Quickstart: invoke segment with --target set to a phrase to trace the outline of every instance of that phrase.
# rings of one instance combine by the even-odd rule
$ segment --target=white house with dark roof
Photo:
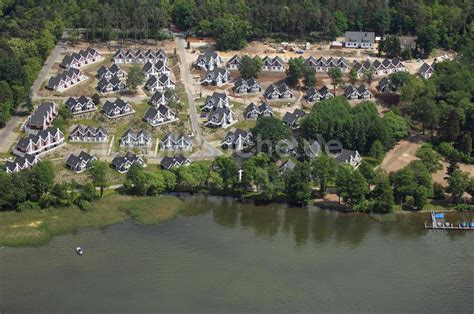
[[[252,143],[251,135],[250,131],[248,131],[237,128],[235,131],[230,131],[225,135],[223,144],[222,145],[224,149],[228,149],[241,150],[251,145]]]
[[[252,78],[246,80],[242,78],[238,78],[234,83],[234,87],[233,89],[236,94],[253,94],[262,92],[262,88],[261,86],[256,79]]]
[[[238,70],[240,66],[242,59],[240,56],[236,55],[235,55],[226,63],[226,67],[230,70]]]
[[[388,93],[394,91],[391,84],[390,80],[386,77],[384,77],[378,82],[377,89],[381,94],[386,93]]]
[[[178,102],[182,101],[180,99],[173,90],[167,89],[163,92],[164,91],[158,91],[153,94],[150,100],[150,103],[156,108],[161,105],[168,105],[170,101]]]
[[[74,127],[69,136],[69,142],[81,142],[102,143],[108,143],[108,131],[103,127],[97,127],[78,125]]]
[[[211,95],[206,97],[203,107],[200,109],[203,111],[210,111],[216,108],[229,108],[230,106],[230,100],[228,96],[224,93],[215,92]]]
[[[275,58],[268,57],[270,56],[265,56],[262,61],[262,70],[265,71],[284,71],[285,69],[285,64],[283,60],[278,56],[273,57]]]
[[[272,109],[267,103],[263,102],[259,105],[257,105],[253,102],[248,105],[244,111],[244,117],[247,119],[256,119],[261,116],[273,116],[273,111]]]
[[[149,61],[145,63],[142,69],[143,72],[146,78],[148,79],[153,76],[158,76],[165,75],[169,76],[171,75],[171,71],[169,67],[167,66],[166,62],[160,60],[156,62],[151,62]]]
[[[147,167],[143,159],[135,154],[131,152],[126,152],[128,153],[122,154],[120,153],[115,156],[112,161],[112,167],[118,171],[120,173],[124,173],[128,172],[128,171],[132,165],[137,164],[143,167]]]
[[[119,79],[123,79],[126,75],[126,74],[118,65],[114,63],[110,67],[106,67],[103,65],[98,69],[97,73],[97,77],[100,79],[104,78],[108,80],[110,80],[113,76],[117,76]]]
[[[434,73],[434,69],[433,65],[429,65],[429,64],[425,62],[420,68],[418,71],[418,73],[422,78],[427,79],[431,77]]]
[[[339,68],[343,73],[345,72],[349,72],[349,62],[347,59],[343,58],[337,58],[331,57],[328,59],[322,56],[316,59],[314,56],[311,56],[305,60],[305,63],[310,66],[314,68],[318,72],[326,72],[331,68]]]
[[[71,170],[77,172],[75,173],[79,173],[83,172],[92,166],[92,161],[97,160],[96,156],[88,154],[87,152],[81,151],[78,155],[74,154],[75,153],[70,154],[65,163],[65,166]]]
[[[151,147],[152,143],[152,139],[149,133],[147,132],[143,129],[141,129],[136,132],[130,128],[121,136],[120,141],[120,147],[124,148],[141,147]]]
[[[226,128],[237,122],[234,112],[229,109],[231,108],[223,108],[219,107],[210,111],[207,117],[208,121],[204,125],[211,128]]]
[[[208,85],[212,85],[219,86],[228,82],[231,78],[230,73],[227,69],[223,68],[216,67],[211,70],[208,70],[204,77],[201,81],[201,84],[206,86]]]
[[[335,158],[336,162],[341,163],[346,163],[350,164],[353,168],[357,169],[360,165],[362,162],[362,158],[359,153],[358,151],[344,149],[341,150],[335,153],[332,153],[334,158]]]
[[[61,92],[83,81],[87,80],[87,76],[83,72],[76,68],[72,67],[55,76],[51,77],[48,81],[47,87],[52,90],[59,92]]]
[[[87,65],[103,60],[103,58],[99,51],[90,47],[85,50],[81,50],[77,53],[75,52],[69,55],[65,55],[60,65],[64,68],[68,69],[69,68],[80,68]]]
[[[111,92],[115,92],[122,91],[126,89],[126,86],[124,82],[117,76],[113,76],[109,79],[108,79],[104,77],[103,78],[99,80],[97,88],[99,92],[103,94]]]
[[[167,133],[164,138],[162,138],[159,144],[161,150],[170,151],[191,151],[192,149],[192,141],[190,137],[188,135],[182,134],[177,135],[172,133]]]
[[[356,71],[358,77],[361,78],[365,72],[370,71],[376,76],[389,75],[389,74],[401,71],[407,71],[405,64],[401,60],[397,58],[389,59],[386,58],[381,61],[377,60],[371,61],[367,60],[363,62],[355,62],[352,68]]]
[[[345,36],[344,46],[347,48],[354,48],[371,49],[373,46],[375,42],[375,34],[376,33],[372,32],[349,31],[345,32]]]
[[[97,107],[91,97],[81,96],[79,97],[70,97],[66,100],[65,105],[69,112],[70,112],[74,115],[81,114],[97,110]]]
[[[102,111],[108,118],[112,119],[116,118],[121,117],[135,113],[135,112],[132,107],[128,102],[121,99],[122,98],[117,98],[116,100],[112,102],[108,100],[104,103],[102,110]]]
[[[203,54],[200,54],[197,58],[195,64],[197,68],[207,71],[210,71],[217,67],[219,67],[223,62],[222,58],[219,56],[217,52],[213,51],[208,51]]]
[[[56,104],[53,102],[42,102],[36,109],[33,113],[29,118],[25,126],[25,131],[28,133],[36,133],[41,130],[44,130],[48,128],[52,125],[54,119],[58,114],[58,110]]]
[[[179,167],[183,166],[187,166],[191,164],[191,160],[186,157],[181,155],[177,155],[172,157],[166,156],[161,160],[160,165],[163,170],[170,170],[170,169]]]
[[[50,151],[55,148],[61,146],[64,142],[64,135],[58,128],[51,127],[40,131],[36,134],[30,134],[27,136],[20,139],[16,145],[13,150],[13,154],[17,156],[24,156],[25,154],[36,155],[40,155]]]
[[[171,79],[168,75],[164,74],[160,76],[153,76],[148,79],[145,85],[146,88],[151,92],[161,91],[163,90],[169,89],[173,89],[177,88],[175,82],[171,80]]]
[[[368,99],[373,98],[373,94],[370,91],[365,84],[362,84],[357,88],[352,85],[350,85],[344,90],[344,94],[345,96],[348,100],[359,99]]]
[[[178,120],[177,116],[171,110],[168,106],[164,105],[160,105],[156,108],[154,107],[150,107],[146,112],[144,116],[144,120],[150,124],[151,126],[155,127],[169,123],[174,122]]]
[[[120,49],[113,55],[112,61],[116,63],[141,63],[143,64],[147,62],[151,62],[155,63],[159,61],[167,62],[168,58],[164,50],[163,49],[155,50],[150,49],[146,51],[141,49],[134,50],[132,49],[128,50],[124,50]]]
[[[305,98],[308,102],[318,102],[322,100],[334,97],[329,88],[325,86],[324,86],[319,89],[312,87],[309,88],[306,93]]]
[[[299,127],[299,122],[302,117],[306,115],[306,114],[303,110],[299,109],[295,109],[293,113],[289,112],[286,112],[282,120],[283,122],[291,128],[294,129],[298,129]]]
[[[293,94],[286,83],[282,83],[279,85],[271,84],[266,90],[264,94],[264,98],[271,100],[286,100],[291,99],[293,98]]]
[[[5,169],[7,173],[11,173],[18,172],[22,170],[29,169],[36,165],[40,160],[37,156],[28,154],[25,154],[21,157],[17,157],[16,156],[14,160],[7,160],[5,164]]]

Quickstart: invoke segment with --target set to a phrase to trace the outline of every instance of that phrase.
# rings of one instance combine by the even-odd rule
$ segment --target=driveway
[[[192,60],[187,60],[185,48],[186,43],[185,39],[184,39],[177,34],[175,37],[175,39],[178,49],[178,53],[180,57],[180,64],[182,76],[182,81],[185,87],[187,95],[189,107],[191,123],[193,133],[200,147],[203,143],[203,140],[199,124],[199,121],[193,96],[193,91],[192,89],[193,83],[190,72],[190,68],[192,64]]]

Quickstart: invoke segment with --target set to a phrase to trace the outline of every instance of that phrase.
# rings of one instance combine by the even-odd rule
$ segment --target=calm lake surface
[[[474,312],[474,232],[425,231],[422,226],[426,216],[410,215],[395,223],[377,223],[365,215],[337,213],[315,209],[293,208],[279,204],[256,206],[216,197],[185,197],[186,206],[183,213],[173,221],[159,225],[145,226],[131,222],[102,229],[85,229],[76,233],[54,238],[48,245],[37,248],[0,248],[0,313],[213,313],[220,312],[308,313],[321,312],[343,313],[354,312],[424,313],[433,312]],[[75,254],[74,249],[80,244],[86,252],[82,257]]]

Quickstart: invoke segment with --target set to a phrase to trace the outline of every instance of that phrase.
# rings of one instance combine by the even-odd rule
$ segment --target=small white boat
[[[448,227],[450,227],[451,226],[449,222],[445,222],[445,226]]]
[[[83,253],[84,253],[82,248],[81,247],[77,247],[76,249],[76,253],[79,255],[83,255]]]

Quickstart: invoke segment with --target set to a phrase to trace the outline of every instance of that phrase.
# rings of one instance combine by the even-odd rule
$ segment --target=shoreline
[[[292,206],[286,199],[278,199],[271,201],[261,200],[255,195],[239,196],[222,193],[214,193],[207,191],[178,191],[170,192],[157,196],[133,196],[118,194],[116,190],[108,190],[112,191],[100,199],[93,201],[91,210],[84,211],[73,205],[61,207],[44,209],[39,211],[34,209],[22,212],[0,212],[0,246],[13,247],[33,247],[47,244],[54,236],[67,234],[88,227],[104,227],[123,223],[127,221],[134,221],[140,224],[157,224],[174,219],[179,213],[184,203],[183,198],[195,196],[216,197],[228,198],[238,202],[258,206],[274,203]],[[325,211],[335,211],[346,214],[363,214],[380,223],[395,222],[408,214],[424,214],[430,211],[409,212],[401,210],[388,214],[375,214],[352,211],[342,204],[326,203],[322,201],[314,201],[308,208],[314,207]],[[456,212],[453,210],[446,210],[443,212]]]
[[[182,200],[177,197],[169,195],[163,195],[152,197],[135,197],[113,193],[93,202],[90,210],[84,211],[75,205],[53,208],[49,208],[42,210],[33,209],[22,212],[11,211],[7,212],[0,212],[0,247],[33,247],[47,244],[53,237],[73,232],[88,227],[104,227],[123,223],[127,221],[135,221],[141,224],[158,224],[172,219],[177,216],[183,205]]]

